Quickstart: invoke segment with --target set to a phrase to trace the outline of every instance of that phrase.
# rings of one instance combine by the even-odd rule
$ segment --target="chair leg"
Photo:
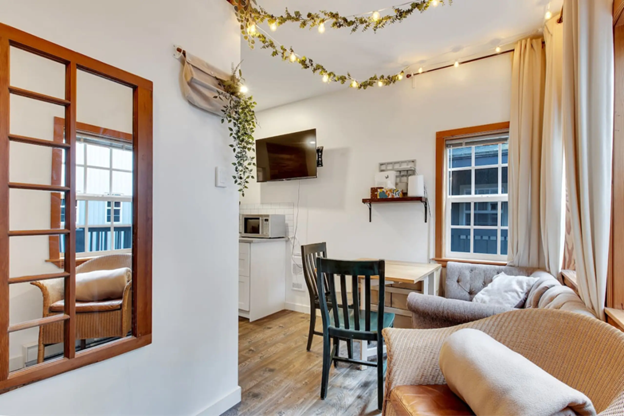
[[[315,326],[316,318],[316,309],[313,304],[312,306],[311,304],[310,311],[310,323],[308,339],[307,347],[307,351],[311,350],[312,343],[314,335]]]
[[[340,354],[339,350],[340,346],[340,342],[338,338],[334,338],[333,340],[333,344],[334,344],[332,356],[339,356]],[[334,367],[337,368],[337,363],[339,363],[335,360],[331,360],[334,361]]]
[[[37,363],[40,364],[44,362],[45,354],[45,347],[43,343],[41,342],[39,342],[38,346],[38,350]]]
[[[349,340],[345,341],[347,342],[348,357],[349,359],[353,359],[353,340]]]
[[[377,342],[377,373],[378,395],[378,410],[382,411],[384,396],[384,371],[383,348],[384,343],[382,338],[380,337]]]
[[[332,354],[329,336],[323,336],[323,367],[322,372],[321,395],[321,399],[325,399],[327,395],[329,376],[331,365],[331,354]]]

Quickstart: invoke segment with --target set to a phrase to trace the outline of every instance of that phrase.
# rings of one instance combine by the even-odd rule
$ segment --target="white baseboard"
[[[285,302],[285,309],[288,310],[309,314],[310,312],[310,306],[305,304],[301,304],[288,302]]]
[[[236,405],[241,402],[241,387],[237,385],[237,388],[227,395],[216,402],[210,405],[198,413],[196,416],[218,416],[224,413]]]

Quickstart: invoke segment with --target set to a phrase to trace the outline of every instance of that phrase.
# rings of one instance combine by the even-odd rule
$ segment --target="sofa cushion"
[[[520,276],[509,276],[503,272],[494,277],[492,282],[482,290],[473,298],[473,302],[490,305],[504,306],[510,308],[517,308],[524,305],[527,295],[534,283],[538,280],[536,277]]]
[[[455,416],[474,415],[470,408],[450,390],[447,385],[424,385],[422,386],[400,386],[393,389],[390,395],[390,405],[393,405],[394,413],[398,416]]]
[[[511,416],[532,415],[596,415],[593,404],[587,396],[562,382],[526,358],[491,337],[485,333],[474,329],[461,329],[448,337],[441,347],[439,359],[440,368],[451,390],[469,405],[477,415],[507,415]]]
[[[500,273],[504,273],[514,276],[530,276],[536,269],[505,266],[499,266],[483,265],[464,263],[448,262],[446,268],[445,291],[445,297],[448,298],[468,301],[472,301],[475,295],[492,282],[494,276]]]
[[[112,270],[100,270],[84,273],[80,273],[76,275],[76,300],[86,302],[98,301],[112,299],[121,299],[127,282],[131,280],[132,274],[130,268],[121,268]]]
[[[585,305],[576,293],[571,288],[561,285],[551,287],[545,292],[540,299],[538,307],[545,309],[556,309],[565,310],[586,315],[590,317],[595,317],[594,313],[589,309]]]
[[[539,278],[534,284],[529,292],[527,299],[525,303],[524,308],[538,308],[540,300],[545,292],[551,288],[561,286],[558,280],[557,280],[551,275],[548,274]],[[532,275],[535,276],[535,273]]]
[[[111,311],[120,310],[122,305],[122,300],[116,300],[97,302],[76,302],[76,313],[101,312],[107,312]],[[56,313],[60,313],[64,312],[64,300],[61,300],[54,303],[50,306],[50,312]]]

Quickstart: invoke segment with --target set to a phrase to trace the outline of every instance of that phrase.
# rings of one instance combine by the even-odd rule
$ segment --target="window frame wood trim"
[[[9,26],[0,23],[0,70],[0,107],[0,329],[0,394],[4,392],[84,366],[108,359],[150,344],[152,339],[152,253],[153,117],[153,85],[150,81]],[[132,335],[108,344],[76,353],[75,348],[75,277],[76,259],[71,255],[64,259],[65,271],[68,275],[65,288],[65,314],[69,316],[65,323],[63,357],[9,373],[9,240],[13,234],[9,228],[9,185],[9,164],[10,134],[9,125],[10,85],[9,72],[11,46],[24,50],[66,65],[66,93],[65,132],[70,146],[66,154],[67,167],[66,177],[70,182],[75,175],[76,105],[76,78],[78,69],[133,89],[133,183],[135,191],[133,197],[133,306]],[[69,208],[66,212],[66,231],[75,236],[74,211]],[[66,244],[69,253],[75,253],[74,241],[70,237]],[[75,188],[71,188],[65,196],[70,200],[75,200]]]
[[[446,183],[445,185],[446,171],[446,141],[466,136],[483,136],[492,134],[497,132],[508,131],[510,127],[510,122],[503,122],[490,124],[437,132],[436,135],[436,186],[435,190],[436,194],[435,201],[435,258],[450,261],[453,259],[445,259],[445,239],[444,220],[445,216],[444,206]]]

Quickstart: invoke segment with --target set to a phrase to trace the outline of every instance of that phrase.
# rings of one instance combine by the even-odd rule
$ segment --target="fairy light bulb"
[[[375,11],[372,15],[373,22],[374,20],[375,22],[380,20],[381,16],[379,12],[377,11]]]
[[[297,61],[297,57],[294,52],[291,52],[290,57],[289,56],[290,61],[294,63],[295,62]]]
[[[325,30],[325,25],[324,23],[320,23],[319,27],[318,25],[318,30],[321,34],[325,32],[326,28]]]
[[[459,61],[456,61],[454,65],[455,68],[459,67],[460,63],[459,65]]]
[[[274,22],[269,25],[270,30],[274,32],[277,30],[277,26],[278,27],[276,22]]]
[[[423,73],[423,68],[421,68],[423,67],[419,68],[418,73],[421,74]]]
[[[433,7],[437,7],[439,3],[439,1],[437,0],[433,0],[431,3],[431,4]]]
[[[404,71],[401,71],[398,75],[398,80],[401,81],[403,79],[404,75]]]
[[[252,23],[248,27],[248,34],[252,35],[256,33],[256,25]]]
[[[329,82],[329,78],[328,74],[324,74],[322,79],[324,83],[328,83]]]
[[[499,45],[497,48],[496,46],[496,53],[500,53],[502,49],[501,48]]]
[[[243,94],[245,94],[249,92],[249,90],[247,86],[246,85],[242,85],[239,87],[239,91]]]
[[[353,80],[351,84],[351,87],[354,88],[358,88],[359,86],[359,85],[356,80]]]
[[[379,86],[377,87],[383,87],[384,85],[383,81],[379,80],[377,85]]]
[[[550,20],[553,16],[551,10],[550,11],[550,6],[551,6],[549,2],[548,6],[547,13],[546,11],[545,18],[546,20]]]

